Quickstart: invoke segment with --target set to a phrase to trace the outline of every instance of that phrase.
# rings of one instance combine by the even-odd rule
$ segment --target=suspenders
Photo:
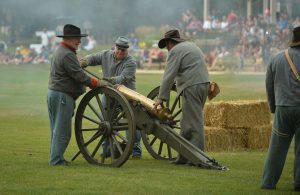
[[[285,56],[290,66],[298,81],[300,82],[300,77],[296,68],[290,57],[289,52],[288,54],[288,49],[286,49],[285,52]]]

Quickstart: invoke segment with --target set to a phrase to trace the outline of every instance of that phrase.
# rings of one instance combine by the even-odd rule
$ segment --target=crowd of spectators
[[[278,18],[276,23],[270,23],[270,12],[267,8],[262,15],[252,16],[247,18],[239,15],[232,10],[225,16],[219,18],[215,16],[210,16],[204,21],[199,20],[190,10],[186,10],[181,14],[181,18],[178,22],[178,27],[182,32],[186,38],[196,41],[200,38],[199,46],[204,52],[209,71],[222,71],[226,70],[241,71],[265,71],[267,63],[273,55],[287,46],[291,34],[290,30],[292,26],[300,25],[300,17],[289,18],[287,13],[282,13],[278,14]],[[153,63],[159,64],[158,68],[162,68],[166,58],[166,53],[158,49],[155,43],[151,47],[141,46],[139,54],[140,68],[146,68],[151,67]],[[213,40],[206,46],[207,39]]]
[[[51,46],[48,44],[44,45],[40,45],[42,46],[40,48],[36,47],[29,47],[21,45],[17,47],[16,47],[14,52],[0,51],[0,64],[13,64],[17,65],[28,64],[40,64],[49,63],[50,57],[56,46]]]
[[[37,37],[40,37],[40,43],[36,44],[31,44],[27,46],[21,45],[16,47],[14,52],[8,52],[6,43],[3,41],[0,42],[0,64],[13,64],[17,65],[28,64],[49,64],[52,55],[58,46],[60,40],[55,37],[55,31],[48,31],[45,29],[42,31],[37,31],[36,34]],[[86,44],[83,45],[81,49],[89,51],[95,48],[97,43],[92,35],[87,38]]]
[[[198,35],[199,33],[206,32],[216,31],[223,32],[227,30],[228,26],[237,22],[238,18],[237,14],[232,10],[228,15],[228,17],[224,16],[221,18],[219,18],[215,16],[209,16],[203,21],[200,20],[188,9],[181,14],[181,18],[178,22],[178,24],[179,28],[183,31],[185,36],[189,38]]]
[[[285,13],[278,14],[278,18],[276,23],[270,23],[270,12],[267,8],[262,15],[252,16],[248,18],[239,15],[232,10],[225,16],[218,17],[213,15],[209,16],[203,21],[199,20],[190,10],[186,10],[181,14],[180,19],[177,23],[178,27],[182,32],[185,38],[197,41],[200,40],[198,44],[200,48],[204,51],[208,68],[211,71],[223,71],[228,69],[245,71],[250,66],[251,70],[258,71],[264,71],[269,59],[280,50],[285,48],[290,38],[290,27],[300,25],[300,17],[291,18]],[[0,42],[0,64],[30,64],[28,63],[38,64],[49,63],[52,53],[59,43],[55,36],[54,31],[48,31],[44,28],[43,31],[36,32],[36,36],[40,37],[41,43],[28,46],[22,46],[16,47],[15,51],[11,53],[7,52],[7,47],[4,42]],[[139,40],[134,33],[128,35],[131,42],[130,52],[137,60],[138,64],[138,68],[153,69],[163,69],[166,62],[167,52],[158,48],[156,39],[146,45],[143,40]],[[94,37],[90,35],[81,47],[82,50],[91,50],[97,48],[97,43]],[[209,38],[211,44],[205,44]]]
[[[137,58],[138,64],[138,68],[143,69],[162,69],[164,68],[164,64],[166,60],[166,57],[167,55],[165,51],[161,49],[159,49],[157,43],[153,43],[150,48],[148,45],[140,46],[139,52],[135,54],[135,58]],[[159,66],[157,68],[155,65],[155,64]]]
[[[195,38],[199,35],[212,33],[216,36],[209,39],[215,39],[215,43],[206,48],[206,45],[199,45],[205,52],[207,64],[210,71],[227,69],[244,70],[247,66],[251,66],[252,70],[257,71],[264,71],[266,65],[271,57],[279,51],[286,47],[291,35],[290,30],[292,26],[300,25],[300,17],[289,18],[287,13],[278,13],[278,18],[276,23],[270,23],[270,13],[269,9],[266,9],[263,15],[252,16],[248,18],[239,15],[232,10],[227,16],[223,16],[219,18],[215,16],[209,16],[203,22],[199,20],[188,10],[182,13],[181,20],[177,23],[187,38]],[[209,48],[213,45],[213,48]]]

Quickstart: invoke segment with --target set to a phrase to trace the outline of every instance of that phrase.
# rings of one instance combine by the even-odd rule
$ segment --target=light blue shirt
[[[276,106],[300,106],[300,82],[296,78],[285,56],[284,51],[282,51],[277,54],[272,59],[268,65],[266,75],[266,91],[270,109],[274,114]],[[299,74],[300,74],[300,47],[295,47],[289,48],[289,54]]]
[[[104,51],[86,56],[88,60],[88,65],[94,66],[95,65],[102,65],[103,77],[115,77],[118,84],[122,84],[131,89],[135,90],[136,88],[135,84],[136,80],[135,78],[136,70],[137,65],[135,59],[131,56],[129,55],[122,60],[118,62],[116,60],[114,56],[114,51],[112,50],[104,50]]]

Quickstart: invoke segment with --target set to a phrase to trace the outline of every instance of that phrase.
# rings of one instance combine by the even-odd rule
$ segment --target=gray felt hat
[[[120,36],[120,38],[119,36],[115,42],[116,46],[120,48],[125,48],[125,49],[129,48],[129,39],[128,38],[124,36]]]
[[[186,41],[180,37],[180,34],[178,30],[176,29],[172,29],[168,31],[167,31],[164,36],[165,37],[161,39],[158,44],[159,48],[161,48],[161,49],[165,47],[166,47],[166,40],[169,39],[173,40],[177,42],[181,42]]]

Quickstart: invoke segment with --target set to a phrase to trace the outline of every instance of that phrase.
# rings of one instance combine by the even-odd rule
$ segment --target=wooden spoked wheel
[[[104,166],[119,167],[127,161],[132,151],[134,139],[134,134],[136,126],[133,112],[128,102],[124,96],[115,89],[108,87],[100,87],[90,91],[84,96],[79,105],[76,113],[75,122],[75,132],[77,144],[82,155],[89,163]]]
[[[177,157],[177,152],[157,137],[151,134],[146,134],[146,132],[145,131],[141,131],[141,136],[144,144],[146,148],[153,158],[157,159],[166,160],[173,160]],[[177,132],[180,133],[180,125],[181,111],[182,113],[181,106],[181,96],[177,96],[177,93],[175,85],[174,85],[171,91],[170,97],[170,101],[166,102],[166,107],[170,108],[172,115],[172,119],[174,120],[168,121],[166,123]],[[153,100],[155,100],[157,97],[159,93],[159,89],[160,87],[158,86],[149,93],[147,97]]]

